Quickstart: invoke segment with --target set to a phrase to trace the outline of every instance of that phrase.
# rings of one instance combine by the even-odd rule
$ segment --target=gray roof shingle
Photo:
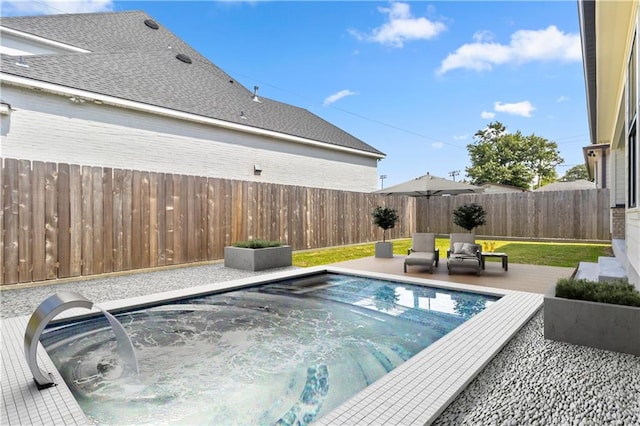
[[[4,73],[159,107],[272,131],[384,156],[382,152],[304,109],[262,97],[260,103],[252,100],[253,93],[161,25],[154,31],[143,22],[152,18],[142,11],[124,12],[2,18],[2,26],[84,49],[91,53],[66,53],[28,56],[23,59],[29,67],[17,66],[15,57],[2,55],[1,69]],[[193,63],[188,64],[176,59],[178,53],[189,56]],[[246,118],[241,118],[241,111]]]

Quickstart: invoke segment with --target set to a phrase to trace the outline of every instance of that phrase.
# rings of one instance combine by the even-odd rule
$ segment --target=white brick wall
[[[632,210],[627,210],[626,214],[625,233],[626,253],[627,259],[629,263],[627,271],[630,280],[640,291],[640,209],[637,208]]]
[[[223,129],[205,125],[88,102],[77,104],[64,97],[2,84],[2,98],[14,108],[10,116],[2,116],[0,155],[4,157],[185,174],[366,192],[375,191],[377,183],[377,160],[373,158]],[[262,170],[261,176],[254,176],[254,164],[258,164]]]

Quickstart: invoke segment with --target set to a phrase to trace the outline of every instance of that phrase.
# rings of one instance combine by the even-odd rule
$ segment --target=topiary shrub
[[[626,279],[618,279],[603,283],[582,279],[565,278],[557,281],[556,288],[556,296],[563,298],[621,305],[640,307],[640,292]]]
[[[233,244],[234,247],[246,248],[255,249],[271,247],[277,247],[282,246],[282,243],[278,241],[267,240],[261,239],[252,239],[254,240],[240,241]]]
[[[399,218],[396,210],[392,208],[387,207],[377,206],[372,213],[374,220],[374,224],[379,227],[383,229],[383,242],[387,241],[386,240],[386,230],[389,229],[394,228]]]
[[[452,214],[453,220],[455,224],[469,231],[471,231],[478,226],[486,224],[486,212],[482,206],[474,203],[459,206]]]

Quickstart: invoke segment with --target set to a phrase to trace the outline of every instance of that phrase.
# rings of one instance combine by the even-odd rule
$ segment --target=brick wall
[[[377,158],[327,148],[224,129],[202,124],[90,102],[75,104],[65,97],[2,85],[2,98],[14,108],[10,115],[2,117],[2,141],[0,155],[5,158],[12,158],[168,173],[205,176],[210,177],[361,192],[375,191],[377,184]],[[254,164],[263,169],[260,175],[254,174]]]
[[[612,239],[625,239],[625,207],[611,207],[611,229]]]

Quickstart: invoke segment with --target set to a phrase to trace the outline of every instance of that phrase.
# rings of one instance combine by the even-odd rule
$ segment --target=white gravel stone
[[[607,424],[640,425],[640,357],[547,340],[543,336],[543,312],[539,311],[436,420],[433,425],[525,424],[556,425],[598,425]]]
[[[133,273],[121,276],[113,276],[102,278],[85,279],[73,282],[59,283],[55,281],[48,281],[42,285],[29,287],[5,289],[0,290],[0,314],[3,319],[21,316],[31,315],[38,305],[48,297],[59,291],[74,291],[83,295],[94,303],[127,298],[208,284],[233,280],[296,268],[290,267],[257,272],[246,271],[224,267],[222,263],[192,266],[141,273]]]

